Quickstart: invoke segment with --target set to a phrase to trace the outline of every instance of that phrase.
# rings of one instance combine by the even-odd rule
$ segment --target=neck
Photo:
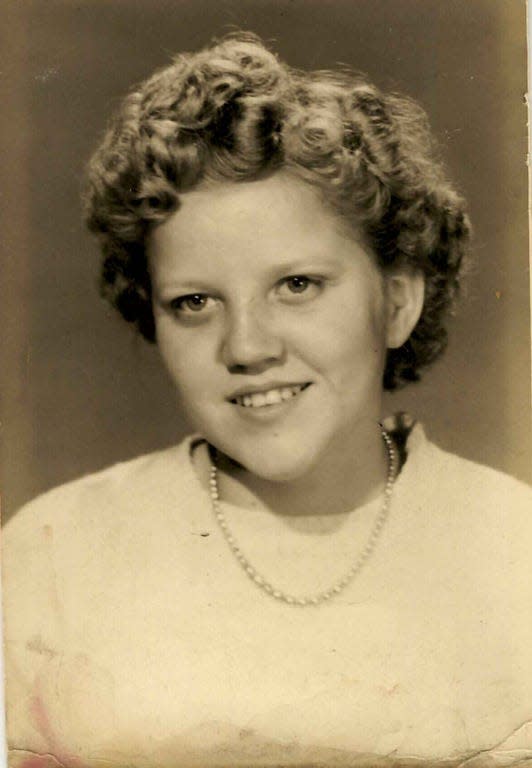
[[[218,455],[219,483],[221,498],[230,503],[245,507],[263,507],[277,514],[291,517],[306,516],[329,516],[348,512],[367,503],[381,494],[385,485],[388,469],[387,453],[379,425],[375,423],[369,423],[331,448],[310,471],[303,476],[287,482],[272,482],[252,474],[223,455]]]

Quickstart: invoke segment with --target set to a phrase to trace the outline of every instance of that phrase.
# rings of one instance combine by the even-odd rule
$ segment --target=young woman
[[[532,756],[531,643],[529,559],[531,492],[507,476],[444,452],[426,440],[422,427],[405,416],[383,421],[382,392],[414,380],[445,350],[447,315],[457,292],[470,229],[463,205],[434,159],[424,113],[408,99],[382,94],[363,77],[345,72],[302,73],[285,66],[253,36],[235,35],[177,59],[129,94],[91,162],[86,200],[89,226],[101,237],[104,294],[147,340],[156,342],[190,421],[192,435],[176,447],[144,456],[56,489],[23,508],[7,527],[5,537],[8,734],[13,766],[118,766],[399,765],[417,757],[426,764],[508,765]]]

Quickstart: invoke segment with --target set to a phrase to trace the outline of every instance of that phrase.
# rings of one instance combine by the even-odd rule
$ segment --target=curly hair
[[[103,256],[101,292],[148,341],[156,341],[145,240],[151,228],[178,210],[180,196],[206,179],[238,181],[256,179],[284,167],[323,191],[326,200],[364,234],[382,270],[399,265],[422,271],[425,282],[425,299],[421,316],[409,339],[400,348],[388,350],[382,384],[388,390],[419,379],[419,372],[439,357],[447,345],[446,321],[459,289],[462,262],[469,240],[470,229],[464,203],[446,179],[435,152],[425,112],[409,98],[381,93],[365,76],[347,70],[304,72],[285,66],[255,35],[239,33],[222,38],[199,52],[182,54],[127,95],[89,164],[85,200],[88,228],[99,234]]]

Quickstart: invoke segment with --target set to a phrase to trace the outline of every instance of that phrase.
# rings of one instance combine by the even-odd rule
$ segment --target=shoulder
[[[432,490],[438,497],[438,503],[445,508],[444,520],[451,529],[456,529],[457,534],[469,549],[468,557],[473,561],[477,555],[480,561],[489,560],[492,577],[504,582],[504,574],[519,574],[524,579],[526,571],[530,577],[529,553],[532,549],[532,487],[503,472],[477,463],[453,454],[429,443],[428,456],[431,465],[439,475],[439,491]]]
[[[22,507],[6,524],[2,533],[2,557],[6,666],[10,731],[22,743],[31,744],[36,751],[42,746],[27,715],[38,680],[52,680],[57,666],[65,655],[75,653],[80,632],[103,610],[117,611],[137,573],[149,563],[156,569],[161,550],[170,530],[179,538],[180,532],[189,522],[200,503],[201,486],[196,480],[189,452],[195,438],[188,437],[178,445],[121,463],[50,490]]]
[[[481,508],[485,512],[505,509],[509,512],[516,513],[521,510],[528,518],[532,515],[532,487],[501,471],[462,457],[437,445],[428,438],[423,425],[404,412],[399,412],[384,419],[382,425],[393,438],[402,461],[406,462],[396,484],[401,493],[408,492],[412,504],[414,494],[419,503],[430,503],[460,510],[465,513]]]
[[[107,511],[112,510],[115,519],[125,510],[129,510],[150,499],[150,506],[166,493],[182,489],[184,493],[190,491],[191,479],[190,448],[195,438],[188,436],[178,445],[118,463],[103,470],[90,474],[56,487],[42,494],[23,506],[5,525],[3,533],[4,548],[8,549],[13,542],[30,536],[37,528],[45,533],[44,526],[49,525],[56,527],[79,525],[91,527],[101,521]]]
[[[462,457],[442,448],[427,438],[422,426],[418,424],[413,428],[407,443],[408,459],[407,463],[410,480],[414,474],[417,480],[417,493],[421,496],[431,496],[439,498],[442,504],[457,505],[464,511],[482,509],[485,514],[491,511],[497,511],[502,520],[507,515],[521,512],[527,517],[532,517],[532,488],[525,483],[501,471]]]
[[[491,548],[502,551],[506,545],[520,548],[524,545],[532,547],[532,488],[523,482],[499,470],[472,461],[451,453],[431,444],[429,451],[432,466],[439,468],[444,500],[448,499],[448,509],[454,521],[460,516],[470,532]]]
[[[41,495],[21,508],[6,524],[2,532],[2,552],[6,613],[10,615],[10,604],[22,600],[36,600],[61,574],[79,570],[98,559],[118,541],[125,545],[140,542],[159,523],[164,525],[163,517],[170,510],[175,512],[197,503],[198,487],[190,460],[190,447],[194,439],[188,436],[179,445],[132,459],[57,487]]]
[[[463,589],[471,595],[471,600],[507,617],[515,636],[532,626],[530,616],[525,620],[524,616],[532,604],[532,585],[530,559],[532,548],[532,489],[524,483],[500,471],[474,462],[444,450],[428,440],[420,427],[412,432],[408,445],[409,453],[402,492],[404,505],[416,510],[409,521],[418,531],[431,555],[432,564],[439,574],[446,572],[449,583],[455,584],[457,593]]]
[[[191,437],[178,445],[127,461],[50,490],[22,507],[6,524],[2,532],[2,556],[4,619],[7,685],[9,690],[8,709],[12,734],[38,749],[40,743],[27,716],[35,686],[41,678],[48,679],[63,656],[75,647],[77,634],[96,613],[99,603],[116,609],[135,573],[149,560],[156,563],[164,537],[168,538],[169,519],[179,538],[179,526],[187,515],[186,509],[197,507],[201,487],[196,481],[190,458]]]
[[[492,696],[509,697],[499,705],[508,710],[508,716],[515,710],[514,722],[519,722],[531,705],[530,692],[532,684],[532,613],[532,573],[530,555],[532,548],[532,489],[524,483],[500,471],[466,459],[443,449],[427,439],[419,425],[412,432],[407,444],[408,458],[398,483],[398,517],[402,518],[404,534],[416,571],[423,574],[423,584],[420,590],[435,607],[434,614],[441,627],[446,626],[457,640],[456,652],[470,681],[476,673],[479,683],[497,674]]]
[[[463,458],[441,448],[427,439],[422,428],[418,424],[412,431],[407,444],[408,459],[397,483],[397,499],[411,528],[427,538],[427,545],[442,569],[451,567],[488,594],[499,594],[510,602],[516,598],[522,607],[525,593],[532,599],[532,580],[530,576],[530,552],[532,548],[532,489],[524,483],[500,471]]]

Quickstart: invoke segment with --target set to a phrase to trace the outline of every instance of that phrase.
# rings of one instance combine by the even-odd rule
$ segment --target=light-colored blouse
[[[439,765],[451,766],[516,765],[532,756],[532,492],[527,486],[501,473],[447,453],[428,441],[421,426],[416,424],[406,443],[406,462],[394,488],[389,519],[370,561],[350,586],[332,601],[305,608],[279,603],[254,586],[235,559],[215,522],[208,494],[197,477],[190,454],[198,439],[190,436],[179,445],[120,464],[52,490],[21,509],[5,528],[3,542],[8,734],[12,767],[37,768],[45,766],[164,768],[227,766],[363,766]],[[364,544],[381,501],[376,500],[344,517],[339,534],[354,553]],[[304,546],[306,534],[274,521],[287,536],[279,543],[279,571],[270,578],[284,587],[282,561],[291,547]],[[247,511],[225,503],[225,514],[237,530]],[[261,541],[258,535],[246,551],[251,561],[261,563]]]

